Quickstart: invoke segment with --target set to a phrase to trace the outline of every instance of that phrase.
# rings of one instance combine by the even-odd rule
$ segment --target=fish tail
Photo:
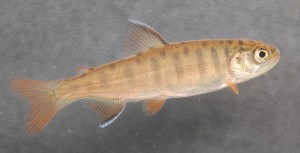
[[[57,81],[49,81],[27,80],[11,80],[10,83],[10,87],[21,97],[29,103],[29,111],[28,111],[25,125],[25,129],[28,134],[32,136],[33,136],[39,133],[47,124],[51,119],[58,111],[61,106],[59,106],[59,100],[56,96],[54,91],[53,86],[59,82]]]

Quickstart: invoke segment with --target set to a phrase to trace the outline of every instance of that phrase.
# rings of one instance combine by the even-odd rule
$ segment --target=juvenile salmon
[[[29,135],[34,135],[38,134],[58,111],[67,105],[78,100],[87,99],[87,105],[101,117],[100,127],[105,127],[115,120],[123,110],[127,102],[135,102],[144,101],[144,109],[148,115],[152,115],[158,112],[164,104],[167,99],[171,98],[184,97],[212,92],[229,86],[237,95],[239,91],[236,84],[243,82],[256,77],[266,72],[276,65],[279,60],[280,54],[278,49],[272,46],[262,42],[253,40],[240,39],[199,40],[171,43],[167,43],[159,33],[152,28],[140,22],[131,20],[128,24],[126,33],[125,48],[128,51],[135,52],[135,55],[100,66],[86,69],[84,73],[69,79],[56,81],[18,80],[10,80],[10,87],[21,97],[28,101],[29,107],[25,129]]]

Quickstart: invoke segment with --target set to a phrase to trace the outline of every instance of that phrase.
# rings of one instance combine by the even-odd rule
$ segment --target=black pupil
[[[266,55],[266,53],[264,51],[260,51],[259,54],[260,58],[264,58]]]

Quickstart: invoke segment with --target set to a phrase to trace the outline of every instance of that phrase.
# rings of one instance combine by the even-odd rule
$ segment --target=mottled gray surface
[[[160,0],[153,2],[146,0],[6,0],[0,0],[0,153],[31,152],[29,153],[76,152],[80,153],[87,152],[160,152],[181,153],[185,152],[230,153],[300,153],[300,56],[299,52],[300,42],[299,0],[253,0],[249,1],[231,0],[184,0]],[[34,138],[27,136],[23,130],[24,120],[27,109],[26,105],[8,91],[7,82],[10,78],[19,77],[46,80],[63,79],[74,75],[77,67],[82,66],[96,66],[117,59],[128,56],[122,49],[122,43],[124,32],[128,19],[135,19],[147,23],[162,33],[167,41],[177,41],[195,39],[220,38],[248,38],[260,40],[277,46],[281,51],[281,60],[277,66],[268,73],[258,78],[239,85],[240,95],[236,96],[228,89],[204,95],[178,99],[170,99],[159,113],[152,117],[145,116],[141,108],[141,103],[127,105],[125,112],[112,124],[108,128],[102,129],[98,127],[98,117],[79,102],[72,104],[58,113],[40,135]]]

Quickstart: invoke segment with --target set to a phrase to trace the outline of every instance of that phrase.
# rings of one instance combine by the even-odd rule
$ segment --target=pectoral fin
[[[123,110],[125,106],[124,102],[119,100],[101,99],[90,99],[90,101],[88,101],[87,106],[99,115],[101,119],[100,126],[102,128],[106,127],[107,126],[113,122],[121,113]]]
[[[226,84],[238,95],[239,94],[239,90],[236,84],[233,82],[229,80],[225,82],[227,83]]]
[[[154,99],[152,100],[148,100],[144,102],[144,111],[146,111],[146,114],[149,116],[156,114],[162,107],[164,104],[166,100],[167,99]]]

